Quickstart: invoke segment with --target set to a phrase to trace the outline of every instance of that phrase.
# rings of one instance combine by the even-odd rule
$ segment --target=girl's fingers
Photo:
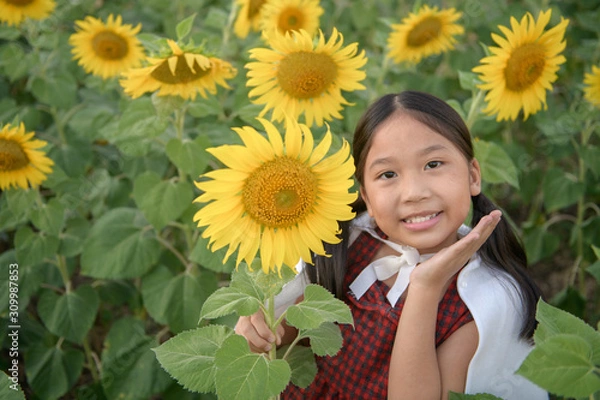
[[[272,348],[272,344],[275,340],[275,337],[264,321],[264,317],[262,317],[262,313],[258,312],[248,317],[240,317],[235,327],[235,333],[245,337],[249,344],[253,352],[263,352],[268,351]],[[261,317],[254,317],[258,314],[261,314]],[[267,335],[264,334],[268,331]]]

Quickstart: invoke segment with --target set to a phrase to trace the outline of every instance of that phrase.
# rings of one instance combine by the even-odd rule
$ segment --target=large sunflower
[[[454,36],[464,33],[464,27],[454,23],[463,15],[453,8],[445,10],[440,10],[436,7],[431,8],[425,5],[420,8],[416,14],[411,13],[398,24],[392,24],[392,30],[387,41],[389,50],[387,56],[397,63],[405,62],[418,63],[423,58],[453,49],[456,41]]]
[[[213,94],[217,92],[217,85],[229,88],[226,80],[235,77],[237,70],[231,64],[218,58],[206,56],[195,52],[197,50],[183,51],[173,40],[167,40],[171,51],[163,57],[147,57],[150,66],[131,69],[125,72],[120,82],[125,92],[133,98],[139,97],[145,93],[159,90],[158,95],[163,96],[172,95],[181,97],[185,99],[194,99],[198,93],[203,97],[207,97],[206,92]]]
[[[334,28],[330,38],[326,43],[322,31],[319,32],[318,43],[314,44],[311,36],[304,30],[288,32],[284,35],[277,31],[270,32],[267,36],[271,48],[255,48],[250,51],[250,58],[258,61],[246,64],[248,81],[247,86],[254,87],[249,93],[249,97],[258,97],[251,102],[266,105],[260,114],[261,118],[268,110],[273,110],[272,120],[282,121],[286,116],[296,120],[303,113],[309,128],[314,122],[321,127],[324,121],[342,117],[340,113],[344,105],[349,105],[342,95],[342,90],[351,91],[366,88],[360,83],[366,76],[364,71],[359,70],[367,61],[363,50],[358,54],[358,46],[356,42],[343,48],[343,36]]]
[[[600,67],[592,66],[592,70],[591,73],[586,73],[584,77],[584,95],[585,99],[595,106],[600,107]]]
[[[56,5],[54,0],[0,0],[0,22],[5,22],[9,25],[19,25],[25,18],[29,18],[38,20],[46,18],[51,13],[52,13]]]
[[[312,36],[316,33],[319,27],[319,19],[325,10],[319,5],[319,0],[283,0],[279,1],[267,1],[261,9],[260,29],[268,32],[272,30],[277,30],[283,34],[289,31],[302,29],[306,31]]]
[[[250,30],[255,31],[259,31],[262,8],[266,2],[266,0],[236,0],[236,3],[241,7],[234,23],[234,33],[240,38],[246,38]]]
[[[202,237],[209,237],[213,252],[229,245],[224,262],[233,252],[238,251],[236,265],[243,260],[250,265],[259,250],[262,268],[265,273],[280,269],[283,263],[291,268],[301,259],[310,262],[312,252],[321,255],[326,255],[322,242],[338,243],[338,221],[350,220],[354,215],[349,205],[356,197],[356,193],[347,192],[353,186],[352,176],[354,167],[348,143],[344,141],[341,149],[331,156],[325,157],[329,150],[332,140],[329,130],[319,144],[313,149],[313,137],[309,128],[288,119],[284,141],[276,127],[271,122],[258,118],[268,136],[268,140],[251,127],[234,128],[245,145],[226,145],[207,150],[229,168],[213,170],[203,176],[211,180],[197,182],[196,186],[204,192],[194,202],[208,203],[193,216],[199,227],[207,226]]]
[[[46,180],[48,174],[52,172],[53,161],[45,155],[43,151],[37,149],[44,147],[47,143],[41,140],[33,140],[34,132],[25,133],[25,127],[22,122],[18,127],[7,124],[0,131],[0,189],[5,190],[11,187],[19,187],[26,189],[30,186],[36,187]]]
[[[516,120],[521,108],[524,113],[524,119],[540,110],[543,106],[546,110],[546,90],[552,90],[552,83],[556,81],[558,68],[567,60],[561,53],[566,47],[564,36],[569,21],[561,17],[561,22],[553,28],[543,32],[551,17],[551,10],[539,13],[537,22],[529,12],[519,22],[512,16],[510,20],[512,30],[502,26],[498,26],[506,38],[492,33],[492,38],[499,47],[488,47],[492,55],[480,59],[480,65],[473,68],[483,83],[477,86],[481,89],[490,91],[486,94],[487,107],[483,111],[487,114],[497,114],[496,120]]]
[[[88,16],[83,20],[79,20],[75,22],[78,28],[78,32],[71,35],[68,42],[73,46],[72,52],[74,57],[87,73],[91,73],[105,79],[113,77],[131,68],[139,66],[144,56],[144,52],[141,42],[135,37],[142,27],[139,23],[135,28],[130,24],[123,25],[120,14],[115,18],[110,14],[105,25],[101,20]]]

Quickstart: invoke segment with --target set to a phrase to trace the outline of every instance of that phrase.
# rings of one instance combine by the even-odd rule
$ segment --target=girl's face
[[[480,193],[481,176],[478,162],[474,160],[469,162],[453,143],[435,131],[408,115],[397,113],[386,120],[376,130],[366,160],[361,194],[366,202],[369,215],[374,218],[379,228],[394,242],[415,247],[421,254],[434,253],[457,241],[457,229],[465,220],[470,210],[471,197]]]

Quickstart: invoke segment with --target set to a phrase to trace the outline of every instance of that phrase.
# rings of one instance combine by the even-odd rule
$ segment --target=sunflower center
[[[544,71],[545,63],[545,53],[542,47],[534,43],[529,43],[521,46],[513,51],[507,63],[504,73],[507,88],[512,91],[519,92],[528,88],[531,84],[535,83]]]
[[[248,12],[248,19],[250,20],[254,18],[255,16],[259,14],[261,8],[265,2],[265,0],[251,0],[249,1]]]
[[[280,13],[278,21],[278,27],[281,32],[286,32],[292,30],[297,30],[301,29],[304,25],[304,15],[299,9],[295,8],[288,8]]]
[[[23,150],[20,144],[12,140],[2,139],[0,137],[0,171],[11,171],[21,169],[29,164],[29,160],[26,154]]]
[[[327,90],[337,77],[337,66],[330,56],[327,55],[301,51],[290,54],[281,60],[277,75],[278,82],[281,88],[292,97],[300,99],[305,99],[317,97]]]
[[[163,83],[172,84],[188,83],[199,79],[209,74],[210,72],[210,68],[206,69],[202,69],[196,60],[194,59],[193,70],[189,67],[185,59],[184,54],[176,56],[177,60],[175,70],[175,74],[172,73],[169,64],[166,60],[160,64],[157,68],[155,68],[151,74],[153,78]]]
[[[438,18],[430,16],[430,17],[425,18],[420,22],[408,33],[407,40],[407,46],[412,47],[420,47],[435,39],[439,36],[442,26],[441,22]]]
[[[122,59],[127,55],[129,50],[127,41],[119,35],[111,31],[102,31],[95,35],[92,41],[92,45],[95,53],[101,58],[108,60],[117,60]]]
[[[262,225],[274,228],[283,228],[292,226],[302,221],[313,206],[316,199],[317,189],[317,183],[316,178],[310,168],[298,161],[287,157],[279,157],[264,164],[253,172],[246,180],[242,195],[245,210],[253,219]]]
[[[5,0],[6,3],[17,6],[25,6],[30,4],[34,2],[36,0]]]

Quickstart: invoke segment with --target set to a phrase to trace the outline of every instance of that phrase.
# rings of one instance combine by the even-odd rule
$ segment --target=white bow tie
[[[412,247],[400,245],[380,237],[373,229],[364,227],[363,229],[401,254],[383,257],[374,261],[366,267],[363,270],[352,283],[349,288],[357,299],[360,299],[373,284],[378,280],[385,280],[396,274],[398,274],[394,283],[388,292],[386,296],[391,305],[395,305],[408,286],[410,281],[410,275],[418,263],[422,262],[431,257],[432,254],[420,256],[419,251]]]

